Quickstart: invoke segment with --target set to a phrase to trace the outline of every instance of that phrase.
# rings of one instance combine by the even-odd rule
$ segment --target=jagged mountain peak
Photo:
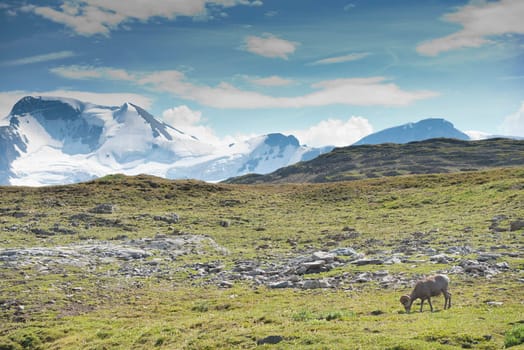
[[[79,115],[85,108],[85,103],[78,100],[54,97],[32,96],[25,96],[18,101],[12,108],[10,115],[15,116],[22,116],[31,113],[39,113],[46,119],[62,119],[64,120],[73,119]]]
[[[266,138],[264,142],[269,146],[277,146],[283,148],[289,146],[299,147],[300,145],[299,141],[295,136],[291,135],[287,136],[280,133],[271,133],[267,135],[266,134]]]

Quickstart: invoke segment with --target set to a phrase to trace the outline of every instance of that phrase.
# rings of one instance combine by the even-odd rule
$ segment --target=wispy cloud
[[[74,65],[70,66],[56,67],[49,70],[55,74],[64,78],[75,80],[103,79],[110,80],[114,80],[133,81],[136,77],[131,76],[128,72],[122,69],[108,68],[97,68],[89,66],[83,66]]]
[[[271,77],[259,78],[248,78],[249,81],[253,84],[263,86],[274,86],[272,87],[279,86],[286,86],[291,84],[294,82],[291,80],[287,79],[277,76],[269,76]]]
[[[279,12],[275,10],[271,10],[264,13],[264,16],[269,17],[273,17],[278,16]]]
[[[356,7],[356,5],[352,3],[348,3],[350,4],[345,5],[343,9],[345,10],[343,11],[349,11]]]
[[[245,38],[245,49],[251,53],[266,57],[273,58],[277,58],[288,59],[289,55],[294,53],[299,44],[298,42],[289,41],[284,39],[279,38],[270,33],[266,33],[261,36],[249,36]]]
[[[4,65],[12,66],[25,65],[53,61],[64,59],[76,56],[75,52],[69,51],[62,51],[50,53],[21,58],[13,60],[1,62]]]
[[[425,90],[409,91],[404,90],[384,77],[351,78],[320,81],[309,86],[314,92],[294,97],[278,97],[267,95],[254,91],[242,90],[228,83],[223,82],[215,86],[199,85],[189,81],[184,73],[175,70],[148,72],[128,72],[106,67],[95,68],[91,67],[73,66],[56,68],[51,71],[61,76],[72,79],[90,79],[127,81],[133,84],[161,92],[167,92],[178,98],[194,101],[206,106],[227,109],[294,108],[325,106],[329,105],[390,106],[405,106],[420,100],[438,96],[437,92]]]
[[[472,0],[469,4],[460,8],[455,12],[447,14],[442,18],[446,21],[462,25],[463,29],[447,36],[431,40],[424,42],[417,46],[417,50],[420,54],[430,56],[435,56],[443,52],[449,51],[454,49],[479,47],[497,40],[496,36],[501,36],[507,34],[524,34],[524,1],[520,0],[502,0],[498,1]]]
[[[346,62],[359,60],[364,58],[370,55],[370,53],[366,52],[362,52],[364,53],[355,53],[323,59],[313,62],[312,65],[318,65],[333,64]]]
[[[181,16],[185,17],[202,18],[208,16],[213,9],[231,7],[240,5],[249,6],[260,6],[264,3],[259,0],[164,0],[160,1],[138,0],[61,0],[57,6],[46,6],[28,5],[23,7],[24,11],[34,13],[51,21],[62,24],[70,28],[79,35],[88,36],[99,34],[108,36],[110,32],[127,22],[138,21],[146,22],[153,18],[158,17],[173,20]]]

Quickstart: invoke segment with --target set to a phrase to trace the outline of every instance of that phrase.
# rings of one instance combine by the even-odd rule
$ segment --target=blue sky
[[[315,146],[330,144],[345,146],[373,131],[430,117],[446,118],[463,131],[524,136],[524,0],[469,1],[439,0],[165,0],[43,0],[39,1],[4,1],[0,3],[0,114],[4,117],[19,97],[28,94],[59,95],[102,104],[117,105],[127,101],[141,105],[156,116],[175,126],[210,142],[230,142],[240,138],[273,132],[294,133],[303,143]]]

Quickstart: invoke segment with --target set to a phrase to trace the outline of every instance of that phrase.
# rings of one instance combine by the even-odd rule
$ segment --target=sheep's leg
[[[445,299],[445,304],[444,309],[446,309],[446,305],[448,309],[451,308],[451,293],[447,291],[444,293]]]
[[[420,310],[421,313],[423,309],[424,299],[421,299]]]
[[[429,302],[431,312],[433,312],[433,308],[432,305],[431,300],[432,299],[428,298],[428,304]]]

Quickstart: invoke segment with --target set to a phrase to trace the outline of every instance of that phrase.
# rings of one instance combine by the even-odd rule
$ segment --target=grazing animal
[[[418,281],[410,295],[405,295],[400,298],[400,301],[408,314],[410,312],[412,304],[417,299],[421,299],[420,312],[422,312],[424,301],[427,300],[430,306],[431,312],[433,312],[433,307],[430,298],[438,295],[443,294],[445,299],[444,309],[451,307],[451,293],[448,291],[449,279],[446,275],[439,274],[425,278],[427,279]]]

